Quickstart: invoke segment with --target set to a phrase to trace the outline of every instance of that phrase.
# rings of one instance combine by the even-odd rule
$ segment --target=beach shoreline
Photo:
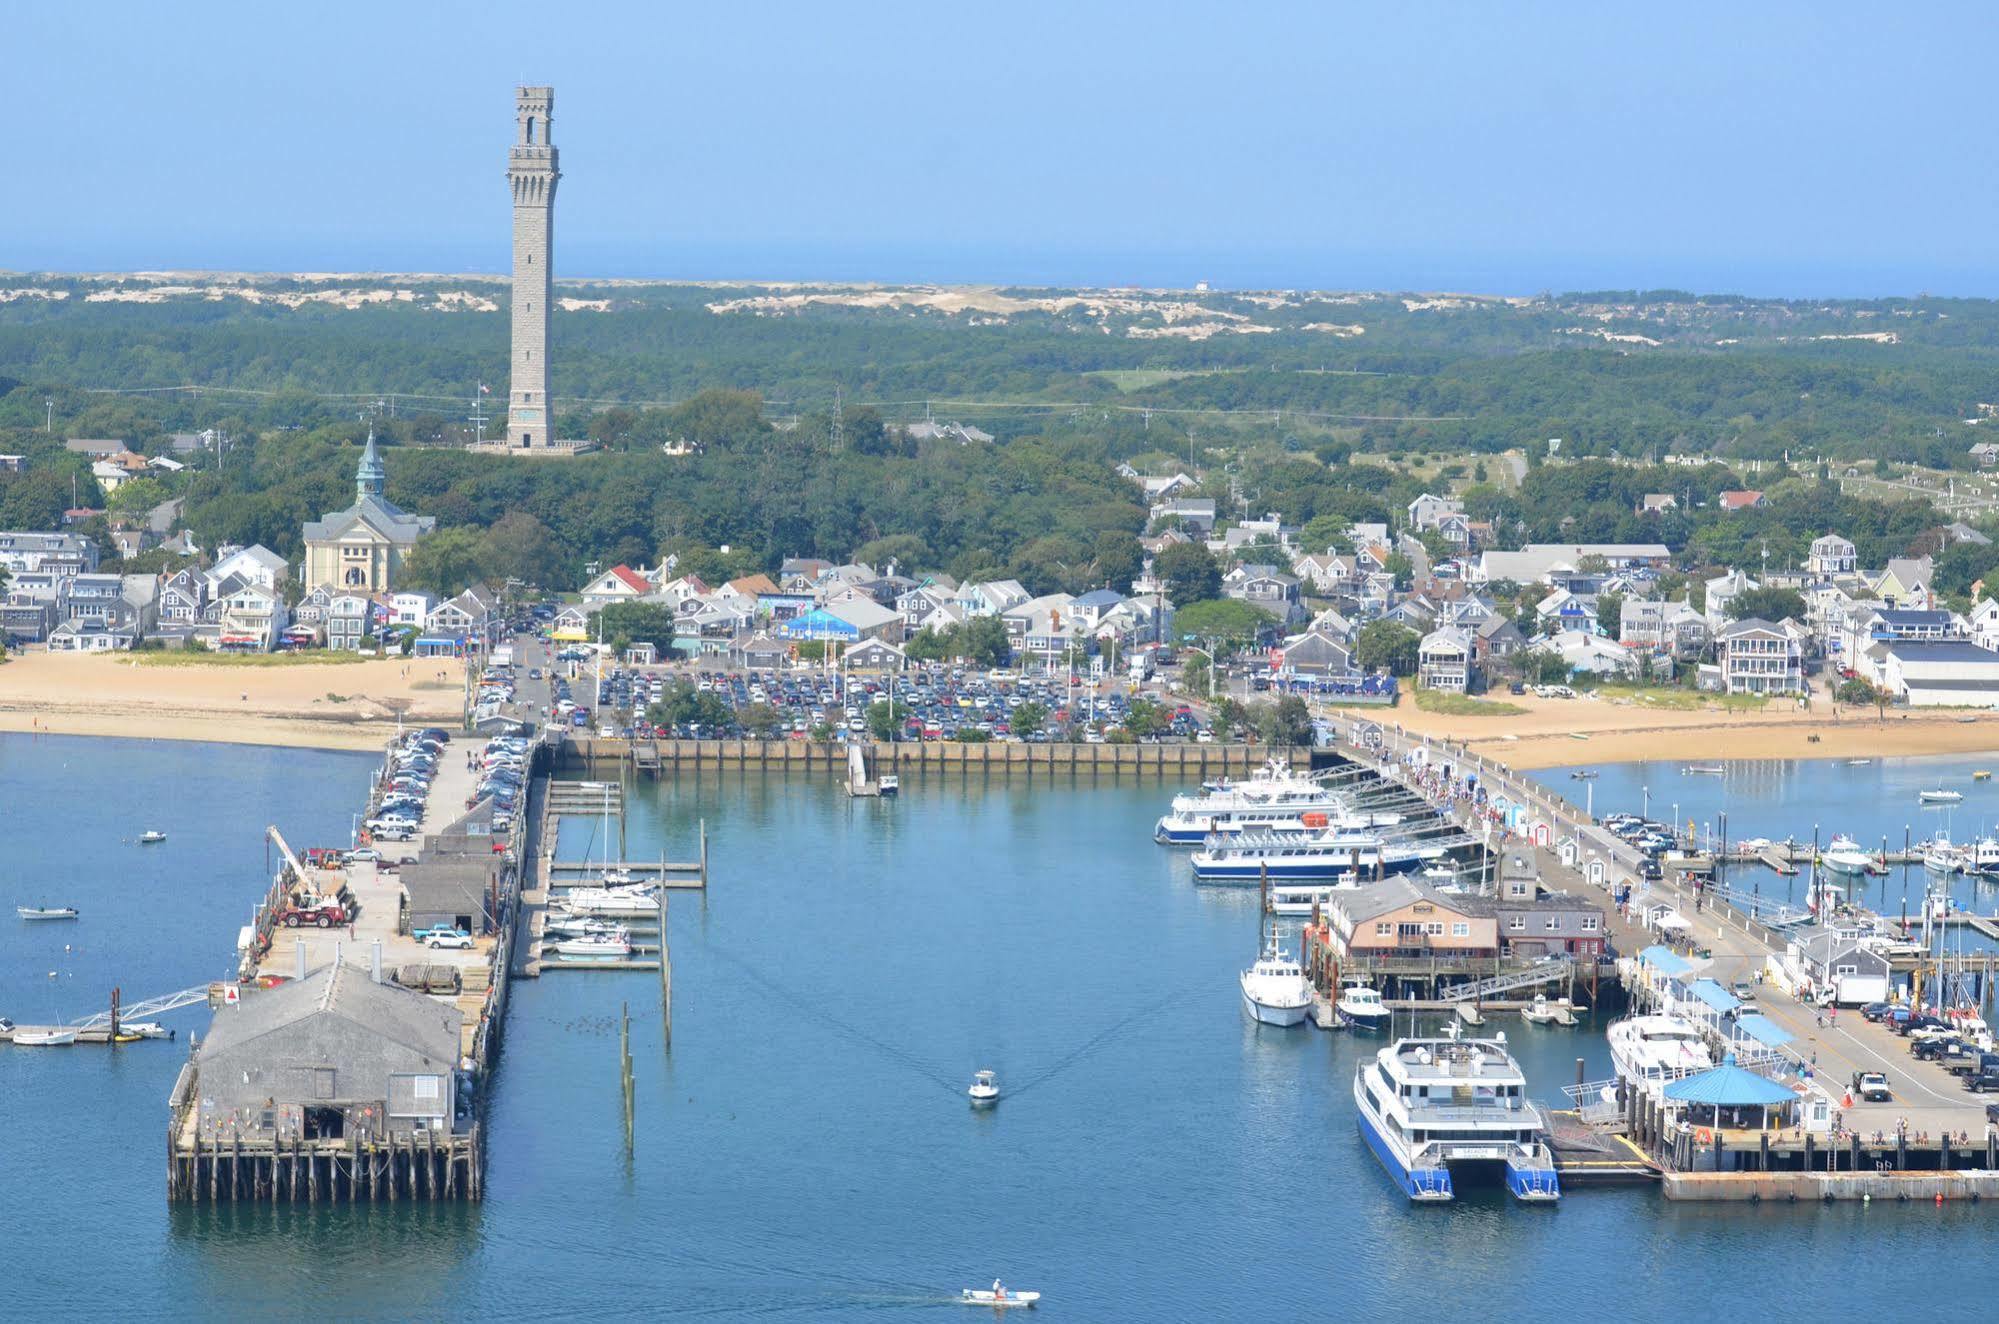
[[[454,660],[394,658],[322,665],[250,666],[224,664],[149,666],[126,654],[89,655],[16,653],[0,669],[0,732],[121,737],[337,750],[377,750],[393,737],[398,725],[458,725],[462,718],[462,665]]]
[[[1825,704],[1805,711],[1779,702],[1753,712],[1716,706],[1689,710],[1652,708],[1585,697],[1565,700],[1511,695],[1505,701],[1525,710],[1519,714],[1473,716],[1424,712],[1411,706],[1385,710],[1340,709],[1343,716],[1377,721],[1459,747],[1520,770],[1647,761],[1705,763],[1755,759],[1889,758],[1999,753],[1999,711],[1942,709],[1876,713],[1875,709]]]

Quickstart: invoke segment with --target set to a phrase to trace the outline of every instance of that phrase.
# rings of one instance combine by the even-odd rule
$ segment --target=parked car
[[[433,931],[424,940],[425,945],[432,950],[447,949],[469,949],[474,945],[471,936],[460,930],[453,929],[448,931]]]

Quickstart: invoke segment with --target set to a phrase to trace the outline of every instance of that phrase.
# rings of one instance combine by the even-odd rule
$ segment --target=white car
[[[434,933],[426,938],[425,945],[432,949],[471,949],[474,942],[469,935],[461,931],[446,933]]]

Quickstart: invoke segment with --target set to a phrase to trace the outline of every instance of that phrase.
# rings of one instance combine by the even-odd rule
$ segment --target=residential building
[[[1849,576],[1857,572],[1858,563],[1855,545],[1849,540],[1836,534],[1828,534],[1812,541],[1806,568],[1811,575],[1830,577]]]
[[[341,594],[331,600],[325,621],[325,647],[338,651],[360,651],[364,641],[374,635],[375,605],[368,597],[352,594]]]
[[[1874,645],[1869,661],[1881,687],[1908,706],[1999,707],[1999,651],[1961,640],[1923,642],[1903,640]]]
[[[1716,499],[1718,509],[1726,513],[1763,507],[1766,503],[1764,495],[1761,491],[1747,490],[1732,490],[1719,492]]]
[[[1747,618],[1727,626],[1716,635],[1717,659],[1723,691],[1730,694],[1781,695],[1803,694],[1802,645],[1797,635],[1781,626],[1759,618]]]
[[[1516,552],[1485,550],[1472,565],[1471,580],[1477,583],[1511,582],[1523,584],[1545,581],[1555,570],[1580,571],[1586,568],[1585,563],[1601,562],[1607,570],[1637,566],[1665,567],[1671,563],[1671,551],[1661,543],[1603,543],[1598,544],[1528,544]]]
[[[1216,521],[1216,505],[1212,498],[1175,498],[1155,503],[1150,509],[1149,516],[1152,522],[1170,519],[1177,522],[1178,527],[1192,534],[1204,536],[1212,532]]]
[[[219,601],[218,648],[230,651],[268,651],[274,646],[279,635],[290,622],[285,603],[276,592],[257,583],[248,583]]]
[[[1410,530],[1417,532],[1437,528],[1442,517],[1451,514],[1462,515],[1464,508],[1462,501],[1455,498],[1437,495],[1426,492],[1410,502],[1407,508],[1407,523]]]
[[[1725,574],[1708,579],[1705,583],[1705,614],[1712,628],[1719,630],[1729,621],[1728,604],[1738,594],[1759,588],[1761,584],[1739,570],[1732,569]]]
[[[1627,598],[1623,604],[1620,617],[1619,642],[1629,648],[1654,650],[1685,656],[1696,654],[1704,648],[1710,636],[1711,628],[1705,616],[1686,602]]]
[[[1934,607],[1932,587],[1933,562],[1929,556],[1918,558],[1892,558],[1883,574],[1873,585],[1876,596],[1891,606],[1921,609]]]
[[[1032,596],[1017,580],[1001,580],[982,583],[968,582],[960,587],[956,595],[956,602],[967,616],[999,615],[1030,600]]]
[[[224,546],[217,549],[217,561],[204,573],[211,590],[233,576],[239,576],[244,580],[275,591],[288,576],[289,568],[281,556],[260,544],[246,546]]]
[[[95,572],[99,563],[99,553],[94,541],[84,536],[72,533],[0,531],[0,566],[11,575],[49,571],[71,574]]]
[[[1419,646],[1418,684],[1424,688],[1450,693],[1467,694],[1473,685],[1473,647],[1469,636],[1458,627],[1446,627],[1434,631],[1424,637]]]
[[[616,602],[634,601],[655,593],[655,586],[642,571],[621,564],[604,571],[583,588],[580,596],[583,603],[593,609]]]

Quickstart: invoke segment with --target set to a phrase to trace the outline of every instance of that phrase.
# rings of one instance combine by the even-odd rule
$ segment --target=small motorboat
[[[118,1028],[118,1042],[126,1042],[149,1039],[169,1039],[174,1037],[174,1032],[156,1022],[146,1021],[129,1022],[120,1021]]]
[[[1570,777],[1576,780],[1593,780],[1599,777],[1598,771],[1591,769],[1582,769],[1571,772]]]
[[[893,797],[899,795],[899,776],[895,774],[884,774],[878,780],[878,792],[881,797]]]
[[[968,1090],[968,1096],[973,1107],[990,1107],[998,1102],[1000,1094],[995,1071],[990,1070],[978,1070],[975,1074],[971,1085]]]
[[[1868,766],[1874,761],[1870,758],[1850,758],[1845,761],[1847,766],[1853,767]]]
[[[74,907],[17,907],[17,914],[21,919],[31,921],[49,921],[74,920],[78,918],[78,910]]]
[[[1485,1024],[1485,1018],[1481,1010],[1470,1002],[1460,1002],[1456,1008],[1456,1014],[1466,1025],[1477,1026]]]
[[[17,1046],[25,1047],[46,1046],[70,1046],[77,1042],[78,1030],[57,1027],[56,1028],[16,1029],[12,1041]]]
[[[1016,1291],[1004,1288],[996,1281],[993,1289],[963,1289],[960,1298],[961,1304],[984,1306],[1002,1309],[1012,1307],[1033,1307],[1040,1298],[1040,1293],[1032,1291]]]
[[[154,844],[163,843],[167,838],[167,833],[154,829],[148,829],[141,833],[138,840],[140,844]]]
[[[1531,1005],[1521,1010],[1522,1019],[1530,1024],[1571,1026],[1576,1023],[1570,1003],[1565,999],[1553,1002],[1544,995],[1536,995]]]
[[[1972,773],[1972,779],[1976,782],[1990,781],[1992,774],[1989,770],[1977,770]]]
[[[1721,764],[1688,764],[1682,768],[1683,775],[1701,775],[1720,776],[1725,775],[1725,766]]]
[[[1964,795],[1960,792],[1939,787],[1940,788],[1921,790],[1918,794],[1919,803],[1927,804],[1955,804],[1962,801]]]
[[[1345,984],[1335,1005],[1335,1010],[1341,1022],[1352,1029],[1360,1031],[1374,1031],[1385,1029],[1391,1021],[1392,1013],[1383,1001],[1378,991],[1358,981]]]

